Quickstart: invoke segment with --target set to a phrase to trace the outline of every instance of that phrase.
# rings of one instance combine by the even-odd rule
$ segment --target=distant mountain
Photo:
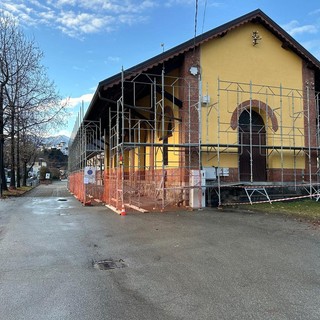
[[[51,149],[53,148],[61,150],[62,153],[66,155],[68,155],[68,146],[69,140],[70,138],[64,135],[58,135],[60,136],[55,136],[47,137],[42,139],[42,146],[46,149]]]
[[[70,138],[64,135],[61,135],[57,136],[52,136],[44,138],[43,139],[43,145],[50,147],[55,147],[59,145],[63,144],[67,146]]]

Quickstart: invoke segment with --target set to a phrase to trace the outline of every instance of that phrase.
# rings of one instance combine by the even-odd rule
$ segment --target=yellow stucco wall
[[[158,144],[162,144],[162,113],[163,111],[161,105],[165,107],[170,107],[172,110],[174,118],[179,119],[179,108],[166,98],[163,102],[160,102],[162,98],[158,92],[156,99],[160,103],[157,112],[157,128],[155,134],[154,141],[152,141],[152,133],[153,129],[148,124],[144,133],[145,137],[142,142]],[[162,168],[163,151],[161,147],[156,147],[152,156],[152,147],[148,146],[144,148],[135,148],[134,152],[135,154],[135,161],[134,159],[135,166],[140,163],[140,170],[145,166],[148,168],[152,167],[157,168]],[[178,83],[174,75],[170,74],[171,75],[165,78],[165,91],[173,95],[178,98],[179,96]],[[170,120],[173,128],[168,138],[168,144],[179,144],[180,139],[179,124],[180,124],[178,120]],[[168,164],[166,167],[179,167],[179,149],[171,146],[169,147],[168,160]],[[142,106],[148,106],[150,102],[150,96],[149,96],[136,102]],[[165,137],[167,134],[168,122],[170,119],[165,118],[164,125]],[[146,118],[150,117],[150,114],[145,112],[141,112]]]
[[[230,127],[231,116],[238,105],[245,101],[252,99],[262,101],[272,109],[278,121],[279,129],[274,133],[271,124],[271,120],[264,111],[254,108],[262,116],[267,128],[267,145],[276,146],[304,146],[304,128],[302,92],[303,83],[302,76],[302,60],[291,51],[283,49],[281,41],[261,25],[248,23],[229,32],[224,36],[205,43],[201,46],[200,56],[202,75],[202,95],[210,95],[210,105],[203,105],[202,112],[203,133],[202,138],[202,143],[238,144],[238,132]],[[268,159],[268,167],[304,168],[304,157],[297,158],[294,164],[290,156],[282,157],[274,153]],[[220,166],[238,167],[238,157],[233,147],[224,151],[230,155],[220,157]],[[203,157],[203,165],[208,166],[217,165],[217,159],[212,151],[211,157],[207,155]],[[255,47],[252,43],[252,31],[257,31],[262,39]]]

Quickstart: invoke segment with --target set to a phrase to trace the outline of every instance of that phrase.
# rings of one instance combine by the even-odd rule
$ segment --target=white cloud
[[[56,3],[54,4],[58,7],[64,8],[63,7],[67,5],[69,6],[73,6],[77,3],[76,2],[75,0],[57,0],[54,2],[49,1],[53,4]]]
[[[108,58],[107,56],[107,61],[105,63],[111,62],[116,63],[121,61],[121,58],[119,57],[109,56]]]
[[[161,7],[169,7],[194,6],[194,0],[166,0],[162,1],[154,0],[5,0],[1,8],[18,18],[23,25],[37,25],[40,27],[44,25],[48,27],[57,29],[68,36],[82,40],[88,35],[102,32],[107,33],[113,32],[123,25],[127,25],[146,24],[150,18],[150,12],[155,9]],[[221,5],[221,3],[213,0],[207,3],[208,7],[216,7]],[[206,0],[199,0],[199,6],[203,6]],[[297,29],[292,32],[303,32]]]
[[[114,18],[107,16],[103,17],[99,17],[95,14],[83,13],[78,14],[72,11],[62,12],[56,20],[58,23],[58,29],[62,30],[65,33],[72,37],[76,37],[80,34],[89,34],[98,32],[103,29],[108,29],[108,26],[114,22]]]
[[[106,11],[114,14],[133,13],[140,13],[144,11],[158,6],[157,1],[146,0],[142,1],[130,0],[116,0],[112,1],[108,0],[78,0],[78,6],[87,9],[95,10],[99,7],[99,10]]]
[[[47,10],[49,11],[39,13],[37,23],[39,24],[48,25],[48,26],[52,25],[51,21],[55,20],[57,18],[55,12],[51,10]]]
[[[316,9],[318,10],[315,10],[309,13],[309,15],[315,15],[320,14],[320,9]]]
[[[131,25],[147,21],[148,17],[148,11],[158,6],[158,2],[154,0],[54,0],[44,0],[40,2],[40,0],[6,0],[2,6],[3,10],[15,16],[24,25],[46,25],[55,28],[72,37],[76,37],[81,39],[86,35],[101,32],[111,32],[123,24]]]
[[[165,3],[165,4],[167,7],[171,7],[175,5],[194,5],[194,0],[167,0]]]
[[[294,36],[298,34],[306,34],[304,33],[314,34],[318,32],[318,30],[317,26],[313,25],[306,25],[300,26],[300,23],[296,20],[294,20],[283,26],[283,28],[292,36]]]
[[[130,25],[130,26],[135,24],[138,23],[147,21],[147,17],[141,16],[136,16],[132,14],[121,14],[123,15],[119,15],[118,18],[121,23],[124,24]]]
[[[92,93],[87,93],[89,94],[85,94],[79,97],[69,97],[65,99],[63,99],[62,104],[66,104],[67,108],[74,108],[84,104],[88,105],[86,104],[90,103],[94,94]]]
[[[30,4],[31,4],[36,7],[42,9],[46,10],[50,10],[50,8],[39,1],[37,0],[29,0]]]
[[[18,7],[17,7],[13,4],[8,3],[4,3],[3,5],[2,3],[3,9],[3,10],[8,11],[13,14],[14,13],[18,13],[19,11]]]

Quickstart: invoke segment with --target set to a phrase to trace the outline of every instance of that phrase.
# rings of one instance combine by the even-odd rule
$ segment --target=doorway
[[[252,110],[251,111],[251,116],[249,110],[245,109],[241,114],[239,118],[239,171],[240,181],[252,182],[257,181],[266,181],[266,141],[266,131],[264,122],[260,114]]]

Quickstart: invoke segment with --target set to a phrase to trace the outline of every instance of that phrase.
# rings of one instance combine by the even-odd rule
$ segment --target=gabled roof
[[[130,74],[144,72],[151,68],[163,63],[196,47],[212,39],[223,36],[229,31],[249,22],[259,23],[266,27],[267,29],[282,41],[285,48],[290,49],[294,52],[314,68],[320,70],[320,62],[309,52],[276,23],[271,19],[261,10],[258,9],[249,13],[229,22],[211,30],[185,42],[171,49],[149,59],[126,70]],[[100,82],[98,87],[109,87],[121,81],[121,72]]]
[[[130,68],[125,70],[126,77],[132,77],[133,75],[145,72],[163,64],[164,62],[168,63],[183,56],[184,53],[195,48],[212,39],[224,36],[227,32],[247,23],[259,23],[262,25],[279,39],[283,42],[283,47],[292,51],[306,61],[309,67],[315,70],[320,74],[320,62],[309,52],[283,29],[263,12],[259,9],[258,9],[249,13],[209,31],[187,41],[173,48],[151,58]],[[122,83],[121,82],[122,73],[118,73],[100,82],[85,116],[87,120],[91,112],[94,112],[93,109],[95,102],[99,100],[101,90],[107,90]]]

